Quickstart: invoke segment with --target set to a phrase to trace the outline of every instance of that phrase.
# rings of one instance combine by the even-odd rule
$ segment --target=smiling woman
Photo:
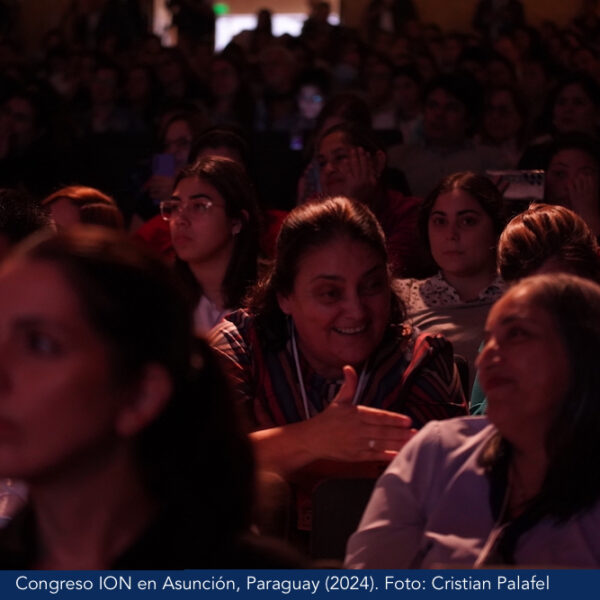
[[[442,337],[424,336],[416,340],[403,320],[405,310],[391,287],[383,234],[373,214],[363,205],[340,197],[296,208],[285,220],[278,239],[275,262],[251,295],[249,311],[239,311],[227,317],[212,333],[212,344],[222,356],[248,416],[260,466],[287,475],[321,458],[341,462],[388,461],[425,421],[463,414],[464,404],[449,345]]]

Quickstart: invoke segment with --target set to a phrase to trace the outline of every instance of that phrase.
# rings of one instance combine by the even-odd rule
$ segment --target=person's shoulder
[[[478,446],[492,436],[496,430],[486,417],[468,416],[448,419],[429,421],[411,441],[420,446],[435,446],[441,449],[444,454],[460,447],[469,448]]]
[[[222,320],[212,329],[208,332],[207,337],[209,344],[214,348],[219,349],[226,345],[230,345],[234,342],[239,343],[248,337],[249,331],[253,328],[254,318],[244,309],[238,309],[224,316]]]
[[[401,209],[406,212],[409,208],[413,210],[418,209],[422,202],[422,199],[418,197],[405,195],[401,192],[394,189],[388,188],[386,191],[386,196],[388,207],[393,210]]]
[[[413,278],[397,278],[393,280],[392,286],[394,290],[406,301],[410,294],[414,289],[419,287],[420,280]]]
[[[425,331],[418,334],[415,339],[413,350],[413,362],[420,363],[428,359],[432,359],[440,355],[448,355],[452,358],[453,352],[452,344],[443,334]]]
[[[242,331],[252,326],[254,319],[246,309],[241,308],[226,314],[220,322],[211,330],[211,334],[221,331],[230,331],[237,330]]]
[[[397,164],[401,165],[410,160],[416,156],[419,156],[426,152],[427,150],[424,144],[414,143],[409,144],[400,144],[392,146],[389,148],[387,153],[389,164],[393,166]]]

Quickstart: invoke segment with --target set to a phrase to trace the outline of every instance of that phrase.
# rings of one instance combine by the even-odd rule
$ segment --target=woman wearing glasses
[[[239,307],[247,288],[256,279],[258,246],[258,210],[251,183],[243,168],[232,160],[215,156],[201,159],[180,172],[176,179],[171,198],[161,203],[161,214],[169,223],[172,243],[176,253],[175,267],[192,291],[196,305],[194,323],[197,331],[206,332],[219,322],[223,315]]]

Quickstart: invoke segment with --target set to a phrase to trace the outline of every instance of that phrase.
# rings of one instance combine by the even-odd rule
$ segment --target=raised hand
[[[357,384],[357,376],[355,371],[350,365],[343,368],[344,382],[340,390],[327,409],[306,423],[311,426],[312,451],[315,459],[320,458],[353,461],[390,461],[405,443],[411,439],[416,432],[411,426],[411,419],[404,415],[370,407],[352,404]]]

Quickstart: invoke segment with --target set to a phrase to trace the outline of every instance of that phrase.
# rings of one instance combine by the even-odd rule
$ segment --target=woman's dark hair
[[[46,262],[56,266],[73,289],[91,325],[110,348],[116,386],[121,388],[136,385],[144,367],[150,364],[159,364],[168,372],[174,391],[164,410],[135,440],[139,468],[150,495],[166,513],[174,530],[187,541],[194,538],[226,544],[249,524],[253,481],[253,460],[248,440],[241,432],[225,377],[206,343],[193,337],[192,306],[169,267],[134,243],[123,234],[103,228],[79,226],[63,232],[26,243],[17,250],[16,257]]]
[[[595,106],[598,110],[600,107],[600,87],[593,78],[583,73],[571,74],[561,79],[555,87],[549,97],[546,112],[548,122],[553,121],[553,116],[555,105],[561,92],[567,87],[573,85],[579,86],[584,92]],[[553,122],[551,123],[552,130],[554,128]]]
[[[354,123],[344,122],[333,126],[324,131],[319,137],[317,141],[316,148],[317,153],[324,138],[335,133],[343,133],[346,142],[350,145],[363,148],[369,155],[374,155],[379,151],[384,151],[383,146],[373,134],[372,130]]]
[[[42,206],[48,207],[55,201],[65,198],[80,208],[89,204],[103,204],[112,206],[116,206],[114,199],[101,191],[95,188],[79,185],[74,185],[61,188],[44,198],[41,202]]]
[[[501,234],[498,245],[498,270],[505,281],[512,282],[532,274],[540,268],[546,261],[553,260],[566,271],[600,283],[600,251],[594,235],[582,218],[567,208],[558,205],[536,204],[512,219]]]
[[[0,237],[4,237],[12,246],[38,230],[51,227],[51,222],[47,213],[34,198],[26,192],[19,189],[7,188],[0,188]]]
[[[243,165],[249,173],[252,171],[252,161],[249,143],[244,136],[241,129],[233,125],[225,126],[222,125],[209,128],[201,133],[195,141],[190,152],[190,162],[193,163],[197,160],[200,153],[207,149],[222,147],[228,148],[238,154]]]
[[[212,65],[218,62],[225,62],[235,71],[238,81],[238,86],[232,99],[230,109],[231,113],[226,124],[237,124],[242,127],[248,135],[252,129],[255,109],[255,100],[245,75],[249,70],[243,54],[238,55],[231,48],[227,51],[225,51],[213,57],[212,61]],[[217,99],[212,91],[209,101],[209,108],[214,107]]]
[[[483,91],[479,82],[471,75],[465,72],[459,72],[457,73],[440,75],[431,80],[426,86],[423,97],[426,103],[429,95],[438,90],[442,90],[457,99],[465,108],[465,117],[469,125],[467,133],[470,134],[474,132],[479,122],[483,108]]]
[[[329,72],[323,68],[317,67],[307,68],[300,73],[297,83],[297,92],[304,86],[311,85],[318,88],[320,90],[324,97],[328,97],[331,87],[331,76]]]
[[[323,107],[317,119],[315,126],[315,130],[316,134],[320,134],[327,120],[333,117],[337,117],[346,122],[354,123],[365,128],[371,128],[372,120],[370,110],[366,102],[361,98],[355,94],[348,92],[336,94],[329,99]]]
[[[112,205],[103,203],[92,203],[81,206],[79,210],[81,223],[102,226],[118,230],[124,230],[124,219],[122,214],[116,205]]]
[[[557,136],[552,144],[548,147],[547,160],[543,168],[547,171],[553,158],[560,152],[567,150],[577,150],[586,154],[592,158],[600,168],[600,145],[596,139],[584,133],[574,132]]]
[[[255,282],[257,275],[257,261],[259,249],[259,212],[252,184],[244,168],[236,162],[227,158],[215,156],[201,159],[180,171],[176,177],[174,187],[182,180],[188,178],[197,178],[215,188],[225,202],[225,214],[232,219],[238,219],[241,223],[241,229],[235,236],[232,255],[223,280],[222,288],[226,307],[239,307],[249,286]],[[202,290],[187,264],[176,258],[176,269],[194,292],[194,300],[198,300],[202,294]]]
[[[85,186],[75,185],[62,188],[53,193],[42,200],[42,206],[48,208],[55,202],[62,199],[66,199],[78,207],[80,220],[83,223],[102,226],[120,230],[124,230],[124,218],[114,199],[101,191],[95,188]]]
[[[405,77],[412,80],[420,89],[422,91],[423,78],[418,69],[414,63],[408,63],[394,68],[392,78],[394,79],[398,77]]]
[[[583,73],[576,73],[565,77],[558,83],[553,91],[553,105],[557,99],[559,94],[567,87],[571,85],[577,85],[581,87],[596,107],[600,107],[600,87],[594,79],[588,75]]]
[[[275,256],[269,268],[262,276],[247,298],[247,304],[265,338],[272,342],[286,336],[286,319],[279,306],[277,295],[287,296],[292,293],[301,260],[309,251],[326,245],[337,239],[344,238],[365,244],[377,253],[387,265],[388,258],[383,231],[373,213],[364,205],[343,197],[334,197],[321,202],[303,204],[290,212],[283,222],[276,244]],[[402,326],[405,318],[405,309],[399,297],[392,292],[392,308],[390,324],[394,326]]]
[[[165,114],[163,121],[159,124],[158,136],[160,151],[164,148],[167,132],[172,124],[179,121],[185,122],[189,127],[192,137],[192,145],[194,141],[207,126],[208,121],[205,115],[199,110],[176,110],[170,113]]]
[[[430,248],[428,228],[429,219],[435,202],[440,195],[456,190],[461,190],[472,196],[491,219],[493,223],[495,234],[499,236],[504,227],[505,219],[503,200],[502,196],[498,189],[489,178],[469,171],[453,173],[444,178],[427,197],[420,206],[418,221],[419,230],[421,238],[426,247]]]
[[[484,111],[488,111],[488,106],[495,94],[502,92],[509,94],[517,112],[521,120],[521,126],[517,134],[517,140],[519,144],[525,143],[528,131],[528,116],[529,112],[527,104],[524,98],[516,87],[511,85],[499,85],[487,88],[485,95],[485,107]],[[485,131],[483,131],[483,136],[487,135]]]
[[[598,407],[598,391],[600,387],[600,370],[597,363],[597,350],[600,345],[600,287],[594,282],[571,275],[553,274],[526,278],[516,286],[520,290],[528,290],[531,304],[546,311],[553,317],[570,363],[570,386],[552,421],[546,436],[546,449],[548,457],[548,470],[540,491],[531,504],[541,516],[547,515],[560,520],[566,520],[574,515],[595,505],[600,497],[600,478],[595,471],[590,472],[590,462],[600,457],[600,411]]]

